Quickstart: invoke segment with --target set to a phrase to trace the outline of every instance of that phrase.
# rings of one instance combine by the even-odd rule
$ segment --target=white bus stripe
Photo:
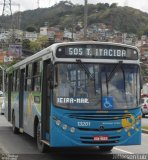
[[[119,151],[124,152],[128,154],[134,154],[134,153],[126,151],[126,150],[121,149],[114,147],[114,149]]]

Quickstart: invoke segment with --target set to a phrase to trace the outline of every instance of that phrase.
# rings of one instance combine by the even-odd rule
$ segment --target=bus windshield
[[[139,83],[139,69],[138,65],[125,64],[121,64],[116,67],[117,64],[93,64],[83,63],[83,68],[77,63],[56,63],[57,71],[57,85],[54,89],[54,104],[59,107],[70,109],[76,109],[87,110],[85,109],[93,110],[91,109],[100,110],[105,110],[102,106],[103,100],[106,97],[111,99],[113,107],[107,109],[122,109],[137,108],[139,101],[139,93],[140,93],[138,85]],[[111,78],[108,77],[112,74]]]

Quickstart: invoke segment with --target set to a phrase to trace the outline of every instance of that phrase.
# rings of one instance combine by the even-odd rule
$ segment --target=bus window
[[[32,79],[31,81],[32,71],[32,64],[30,64],[26,66],[25,80],[25,91],[30,91],[31,89],[31,83]]]
[[[101,95],[100,82],[96,82],[96,80],[95,79],[91,79],[85,69],[81,68],[78,64],[57,64],[58,70],[58,85],[54,91],[56,96],[55,99],[55,103],[59,106],[63,105],[62,106],[62,107],[74,109],[76,108],[83,109],[101,109]],[[85,66],[89,71],[91,75],[94,75],[99,76],[99,65],[95,64],[85,64]],[[59,105],[58,102],[59,98],[63,98],[67,99],[71,98],[71,102],[63,102],[61,100]],[[84,99],[84,103],[80,103],[83,101]],[[71,105],[68,104],[71,103]]]
[[[19,78],[20,74],[19,76],[19,70],[15,70],[17,71],[13,72],[13,77],[12,81],[13,81],[12,85],[13,89],[12,87],[13,91],[19,91],[19,80],[20,76]]]
[[[36,91],[40,91],[41,89],[41,80],[40,76],[34,78],[34,83],[33,90]]]
[[[14,73],[14,82],[13,87],[14,91],[19,91],[19,83],[20,79],[19,74],[19,70],[16,70]]]
[[[32,85],[32,90],[35,91],[40,91],[41,89],[41,74],[40,76],[41,70],[41,63],[39,60],[37,63],[36,61],[33,65],[33,70]]]
[[[136,100],[140,97],[137,97],[138,95],[137,83],[139,78],[137,72],[138,74],[138,66],[134,65],[136,66],[127,65],[123,64],[125,65],[120,66],[109,81],[107,81],[108,78],[114,67],[114,65],[104,65],[104,67],[102,66],[101,78],[102,82],[102,95],[105,96],[109,96],[113,98],[114,108],[115,109],[129,108],[133,108],[138,105],[138,101]]]

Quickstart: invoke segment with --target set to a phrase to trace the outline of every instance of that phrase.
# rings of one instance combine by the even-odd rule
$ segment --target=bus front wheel
[[[46,152],[47,148],[47,146],[42,142],[41,141],[41,131],[40,127],[41,129],[40,124],[39,122],[37,125],[37,132],[36,130],[37,135],[37,139],[35,140],[37,140],[37,144],[38,150],[42,153]]]
[[[100,151],[107,152],[111,151],[113,148],[113,146],[100,146],[99,149]]]

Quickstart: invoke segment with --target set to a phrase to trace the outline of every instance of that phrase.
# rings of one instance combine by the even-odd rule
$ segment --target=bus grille
[[[102,131],[100,129],[94,128],[78,128],[79,130],[84,131]],[[117,131],[122,129],[124,127],[119,127],[121,128],[104,128],[103,131]]]
[[[70,114],[69,117],[71,118],[85,120],[90,120],[105,121],[116,120],[126,118],[130,118],[131,116],[131,114],[127,114],[123,113],[125,114],[121,113],[122,114],[118,113],[93,113],[95,114],[91,113],[92,114],[84,113],[85,114],[79,113],[81,114]]]

